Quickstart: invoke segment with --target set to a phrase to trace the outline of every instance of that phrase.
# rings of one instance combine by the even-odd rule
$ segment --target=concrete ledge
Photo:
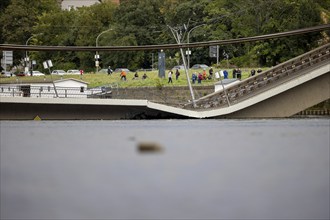
[[[72,104],[78,105],[76,104],[83,105],[116,105],[135,106],[147,106],[148,101],[146,100],[121,99],[103,99],[71,98],[40,98],[18,97],[0,97],[0,103],[20,103],[41,104],[69,104],[74,105]]]

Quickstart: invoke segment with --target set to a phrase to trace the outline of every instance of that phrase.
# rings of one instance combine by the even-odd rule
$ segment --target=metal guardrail
[[[322,62],[330,60],[330,44],[327,44],[316,49],[299,56],[288,61],[278,65],[273,68],[254,76],[253,76],[241,81],[240,83],[229,87],[224,91],[221,91],[200,99],[196,101],[197,109],[220,108],[224,108],[242,101],[261,93],[266,90],[270,88],[275,87],[279,85],[292,79],[302,75],[301,70],[306,70],[315,66]],[[191,104],[187,104],[184,108],[193,108]],[[225,91],[227,95],[226,97]]]
[[[119,87],[118,83],[111,83],[113,84],[108,84],[100,87],[89,89],[91,90],[86,90],[91,92],[90,93],[88,96],[88,98],[100,98],[105,99],[114,97],[112,96],[114,95],[119,96]]]
[[[21,84],[23,85],[1,85],[0,88],[0,97],[24,97],[45,98],[55,98],[56,94],[53,86],[35,86],[25,85]],[[99,92],[97,91],[93,91],[89,90],[88,91],[86,87],[74,88],[76,87],[56,87],[56,90],[59,98],[86,98],[92,94]]]
[[[56,93],[53,85],[43,85],[33,86],[29,84],[25,84],[6,84],[0,85],[0,97],[22,97],[45,98],[56,98],[58,94],[58,98],[112,98],[112,93],[116,93],[118,96],[118,84],[116,83],[111,84],[96,88],[88,89],[85,87],[62,87],[56,86]]]

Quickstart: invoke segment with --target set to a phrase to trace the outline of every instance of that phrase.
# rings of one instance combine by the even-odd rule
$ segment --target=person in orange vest
[[[204,80],[208,79],[207,78],[207,76],[206,69],[203,69],[203,75],[202,73],[203,79]]]
[[[121,76],[121,80],[122,80],[126,81],[126,73],[123,69],[120,75]]]

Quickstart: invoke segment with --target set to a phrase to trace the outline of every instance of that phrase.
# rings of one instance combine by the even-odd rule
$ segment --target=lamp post
[[[192,102],[194,109],[196,106],[195,99],[191,84],[186,62],[182,47],[180,47],[180,51],[184,67],[187,79],[189,90],[190,88],[191,99],[192,97]],[[181,34],[179,34],[179,30],[173,28],[168,25],[174,37],[177,42],[178,45],[181,45]]]
[[[28,55],[28,51],[26,49],[25,53],[25,57],[24,60],[25,64],[25,68],[24,72],[28,72],[29,71],[28,67],[29,59]],[[32,36],[28,38],[25,44],[27,46],[29,41],[35,36],[33,34]]]
[[[53,67],[52,61],[50,60],[45,61],[43,63],[44,69],[48,69],[50,76],[52,80],[53,88],[54,86],[55,96],[58,98],[59,97],[57,91],[56,86],[52,77],[51,71],[51,67]]]
[[[25,59],[24,57],[25,65],[25,71],[29,72],[28,64],[30,60],[28,56],[28,52],[26,49],[25,54]],[[34,37],[40,35],[44,34],[42,33],[38,33],[40,34],[34,34],[27,39],[25,45],[27,46],[29,41]]]
[[[95,61],[96,69],[96,73],[98,72],[99,62],[98,60],[100,57],[97,50],[96,49]],[[96,41],[96,47],[98,47],[98,41],[100,36],[105,33],[112,30],[113,29],[110,29],[106,30],[102,32],[97,36]]]
[[[188,32],[187,37],[187,43],[189,47],[189,42],[190,34],[193,30],[199,27],[206,25],[207,24],[200,24],[202,25],[198,25],[193,28]],[[188,61],[188,70],[190,67],[190,49],[188,46],[188,51],[187,55]]]

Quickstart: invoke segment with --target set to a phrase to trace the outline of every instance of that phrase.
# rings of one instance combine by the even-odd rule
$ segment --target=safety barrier
[[[52,86],[40,86],[20,85],[0,85],[0,97],[21,97],[44,98],[53,98],[57,97],[58,96],[60,98],[86,98],[92,94],[99,92],[97,91],[91,91],[86,89],[88,88],[84,87],[56,87],[56,92],[55,91],[54,87]],[[57,96],[55,95],[57,91]]]

